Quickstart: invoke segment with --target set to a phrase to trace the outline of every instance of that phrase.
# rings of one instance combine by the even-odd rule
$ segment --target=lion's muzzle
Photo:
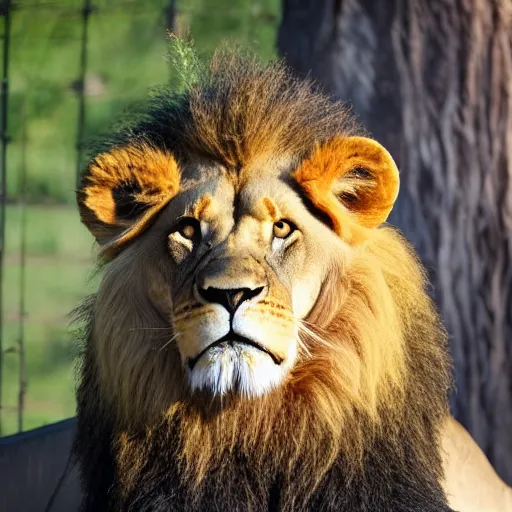
[[[192,293],[193,300],[187,304],[177,305],[174,314],[174,323],[179,334],[178,346],[193,389],[209,389],[215,394],[223,394],[229,391],[238,391],[247,396],[257,396],[278,385],[295,360],[297,331],[289,305],[280,300],[269,280],[263,265],[254,258],[245,256],[215,258],[199,269],[194,281]]]

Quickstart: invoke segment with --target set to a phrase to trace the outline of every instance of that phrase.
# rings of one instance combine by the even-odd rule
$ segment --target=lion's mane
[[[301,337],[302,356],[284,386],[261,398],[244,402],[230,395],[221,401],[199,394],[189,397],[177,353],[166,349],[165,295],[152,267],[163,266],[131,245],[109,264],[102,290],[78,311],[87,324],[78,391],[78,429],[76,453],[82,464],[82,476],[89,490],[87,510],[103,510],[107,494],[119,509],[156,510],[197,508],[235,510],[261,510],[263,502],[271,510],[327,509],[331,503],[342,504],[340,510],[378,510],[364,500],[391,478],[404,488],[417,489],[403,501],[397,496],[394,510],[412,510],[429,492],[442,496],[439,484],[441,468],[438,446],[438,430],[447,413],[447,395],[450,385],[450,369],[445,332],[426,290],[426,278],[412,248],[392,227],[375,228],[350,259],[340,254],[328,275]],[[281,65],[265,68],[231,59],[216,64],[202,87],[163,105],[161,97],[144,118],[114,136],[108,147],[132,138],[149,137],[155,145],[160,140],[183,155],[189,148],[233,165],[253,157],[257,146],[263,151],[283,150],[297,155],[334,133],[353,133],[355,124],[341,105],[325,98],[310,85],[295,81]],[[246,139],[228,137],[233,124],[231,108],[246,109],[247,119],[235,127],[248,131]],[[114,361],[97,338],[122,346]],[[286,131],[285,127],[301,126],[301,137]],[[109,367],[112,380],[103,379],[103,367]],[[164,113],[178,125],[171,127],[163,121]],[[432,501],[432,511],[444,509]],[[264,140],[262,133],[272,133],[272,139]],[[141,325],[152,325],[153,330],[141,330]]]

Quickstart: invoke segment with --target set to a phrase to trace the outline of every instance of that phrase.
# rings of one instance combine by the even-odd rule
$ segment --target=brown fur
[[[342,103],[334,104],[321,94],[312,94],[314,88],[310,82],[296,82],[287,69],[275,62],[262,69],[256,62],[247,62],[234,55],[219,54],[212,62],[208,86],[193,88],[190,92],[190,129],[185,132],[184,141],[189,150],[218,160],[229,168],[238,169],[249,166],[255,161],[268,156],[301,156],[309,153],[315,142],[325,139],[325,131],[335,128],[344,134],[355,130],[355,123]],[[236,87],[231,86],[236,82]]]
[[[83,418],[82,436],[78,451],[94,471],[94,451],[84,440],[90,421],[106,423],[97,438],[109,439],[108,453],[114,469],[114,495],[119,505],[144,498],[142,488],[152,491],[172,475],[186,491],[188,503],[203,503],[213,484],[216,496],[225,496],[228,509],[230,492],[236,488],[247,510],[257,510],[260,497],[279,477],[281,509],[291,510],[307,503],[330,471],[342,464],[346,484],[353,475],[363,475],[373,454],[379,459],[378,446],[385,445],[394,458],[392,465],[411,466],[427,479],[439,479],[438,428],[448,413],[446,395],[450,383],[445,334],[426,291],[425,275],[408,244],[390,227],[375,227],[387,218],[398,189],[398,174],[390,156],[378,143],[354,136],[354,123],[343,107],[314,91],[310,84],[296,82],[280,64],[264,68],[232,58],[214,60],[209,76],[188,92],[180,107],[171,107],[161,98],[153,114],[152,129],[158,131],[159,149],[148,149],[149,165],[141,166],[146,154],[133,149],[149,131],[147,120],[115,138],[87,170],[79,197],[84,222],[106,247],[111,247],[111,234],[125,233],[115,240],[117,257],[110,263],[92,307],[87,312],[90,326],[79,393],[79,418]],[[320,219],[324,213],[348,249],[341,252],[336,244],[327,251],[332,259],[314,308],[306,319],[292,319],[270,301],[262,305],[288,321],[300,322],[299,356],[286,381],[278,389],[258,399],[242,400],[234,394],[216,400],[204,393],[190,394],[176,344],[170,315],[179,294],[169,294],[171,272],[163,243],[149,254],[135,242],[151,236],[149,223],[181,185],[183,190],[196,184],[188,169],[200,162],[216,162],[224,166],[238,191],[260,161],[275,160],[280,173],[284,161],[305,202]],[[131,178],[152,191],[135,198],[151,207],[127,223],[118,218],[108,190]],[[208,194],[191,210],[196,214],[214,207]],[[195,314],[192,306],[184,301],[174,313]],[[117,248],[128,239],[135,241],[117,255]],[[357,244],[347,229],[358,230]],[[271,216],[276,208],[263,201]],[[251,469],[238,474],[242,466]]]
[[[166,324],[155,317],[146,324],[163,330],[138,330],[131,319],[140,318],[140,309],[149,313],[151,307],[143,283],[148,273],[133,274],[131,278],[137,282],[129,291],[108,286],[108,298],[101,294],[97,299],[95,307],[102,338],[110,338],[114,344],[106,354],[99,353],[100,366],[107,364],[116,381],[103,385],[104,400],[116,409],[119,426],[118,449],[116,459],[121,487],[127,493],[134,490],[148,459],[153,429],[160,431],[156,418],[163,413],[167,424],[178,424],[182,477],[196,489],[210,468],[220,464],[225,456],[238,450],[250,457],[255,467],[267,467],[270,462],[278,469],[294,475],[295,486],[313,491],[340,452],[347,456],[356,470],[375,437],[384,434],[390,438],[400,433],[389,430],[389,426],[412,420],[414,415],[408,417],[407,388],[412,383],[407,358],[420,351],[431,361],[444,361],[444,346],[432,343],[428,338],[430,332],[438,342],[438,318],[423,290],[424,276],[403,240],[390,229],[382,229],[373,233],[358,257],[345,269],[342,260],[338,269],[331,269],[330,279],[308,321],[311,332],[301,334],[307,353],[294,369],[287,384],[269,396],[246,402],[230,397],[221,405],[207,397],[197,396],[190,401],[177,351],[159,351],[167,342]],[[447,368],[442,365],[435,369],[439,383],[447,380]],[[307,471],[297,474],[297,463],[307,457]],[[424,400],[432,400],[432,390],[424,389]],[[439,421],[448,411],[441,407],[437,412]],[[143,424],[144,433],[131,436],[127,432],[137,432]],[[121,282],[117,272],[108,279]]]

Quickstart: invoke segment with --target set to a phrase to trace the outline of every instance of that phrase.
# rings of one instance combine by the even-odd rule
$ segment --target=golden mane
[[[305,488],[314,489],[339,453],[344,453],[354,470],[359,467],[365,452],[382,429],[416,419],[410,409],[421,405],[429,410],[434,423],[448,414],[444,399],[450,381],[446,355],[446,340],[436,312],[425,291],[425,275],[405,240],[391,227],[377,229],[349,262],[340,259],[338,268],[331,269],[318,302],[307,321],[308,332],[301,334],[305,356],[292,372],[283,388],[256,400],[241,402],[230,396],[221,403],[200,395],[192,398],[184,386],[178,354],[158,349],[169,345],[164,324],[153,311],[153,306],[142,292],[142,281],[150,276],[138,273],[140,282],[127,293],[126,267],[137,255],[121,255],[111,273],[106,275],[108,295],[100,293],[95,302],[95,323],[101,327],[101,337],[111,340],[107,354],[105,345],[96,348],[95,364],[109,366],[107,374],[114,375],[116,382],[105,382],[101,388],[102,400],[114,410],[121,434],[117,439],[119,476],[126,492],[133,490],[148,459],[148,443],[159,443],[162,429],[176,433],[180,443],[177,451],[186,477],[197,488],[210,468],[236,449],[259,460],[251,460],[256,468],[273,463],[278,468],[296,471],[296,464],[307,454],[308,471],[300,475],[313,481],[303,483]],[[136,323],[156,326],[154,330],[138,330]],[[385,435],[391,438],[399,433],[387,430]],[[428,370],[429,382],[419,379]],[[155,420],[163,412],[162,424]],[[159,283],[152,282],[153,294]]]
[[[257,510],[267,493],[278,487],[280,510],[302,510],[315,493],[325,494],[326,474],[338,474],[337,485],[361,482],[366,471],[400,475],[430,487],[439,500],[440,462],[437,431],[448,413],[447,398],[451,380],[446,335],[426,288],[426,277],[411,247],[392,227],[378,226],[387,216],[396,196],[398,177],[386,181],[377,173],[383,165],[398,175],[392,159],[372,142],[368,154],[359,153],[359,130],[343,105],[322,95],[310,83],[297,81],[281,64],[261,65],[232,57],[215,58],[207,76],[181,96],[161,96],[154,100],[148,114],[104,143],[98,156],[85,172],[78,195],[82,217],[102,245],[112,249],[98,294],[78,311],[88,323],[77,396],[79,425],[76,449],[90,491],[90,511],[108,494],[121,510],[127,504],[143,511],[146,497],[168,481],[174,482],[171,491],[185,498],[173,506],[177,511],[194,502],[199,509],[213,495],[231,509]],[[314,308],[300,326],[299,357],[280,387],[260,397],[244,401],[234,394],[212,398],[211,394],[190,391],[168,314],[173,307],[169,286],[171,275],[166,244],[154,244],[151,254],[137,241],[151,236],[152,214],[182,185],[189,163],[203,160],[223,164],[235,178],[247,164],[267,155],[288,156],[288,164],[299,170],[286,183],[299,194],[307,210],[333,230],[348,248],[323,247],[332,258]],[[164,191],[156,173],[145,172],[143,154],[136,150],[138,168],[126,164],[116,177],[116,167],[104,154],[132,155],[131,147],[150,147],[153,161],[166,164],[173,182]],[[317,160],[321,144],[343,152],[352,163],[341,175],[333,157]],[[108,181],[117,194],[107,201],[100,185]],[[313,195],[325,189],[331,194],[324,202]],[[378,204],[366,200],[378,188]],[[89,195],[83,190],[91,184],[100,188]],[[331,191],[334,179],[342,181],[338,191]],[[126,179],[126,170],[135,175],[135,182]],[[101,205],[101,219],[97,214],[95,204]],[[98,466],[105,474],[96,476]]]

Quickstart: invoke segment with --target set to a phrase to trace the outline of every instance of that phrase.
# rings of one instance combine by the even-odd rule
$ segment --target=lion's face
[[[82,217],[102,246],[104,254],[113,259],[100,286],[95,324],[101,371],[113,394],[125,394],[123,401],[129,402],[134,389],[145,408],[156,402],[170,405],[184,395],[171,389],[200,391],[216,397],[231,394],[254,398],[285,384],[299,363],[313,357],[301,334],[310,331],[310,315],[327,283],[332,287],[356,254],[362,254],[365,241],[389,213],[398,190],[397,170],[389,154],[377,142],[361,137],[338,137],[312,150],[308,158],[276,157],[258,158],[238,170],[191,155],[179,164],[168,151],[146,146],[127,146],[99,155],[90,165],[81,194]],[[351,352],[359,350],[350,339],[353,335],[347,332]],[[337,287],[356,285],[339,281]],[[372,357],[372,364],[378,365],[379,358]],[[130,387],[124,386],[128,374]],[[157,393],[148,398],[149,389]]]
[[[336,244],[341,255],[348,247],[306,209],[300,197],[283,178],[264,170],[275,167],[270,162],[247,170],[248,179],[242,181],[219,166],[210,168],[203,178],[201,165],[189,169],[181,192],[162,213],[159,222],[151,228],[153,232],[151,238],[166,239],[172,279],[170,285],[172,300],[171,320],[181,360],[191,387],[222,395],[232,390],[248,397],[262,394],[279,385],[295,362],[299,348],[299,331],[301,324],[314,305],[325,276],[330,252],[323,249]],[[187,182],[195,183],[193,187],[187,188]]]

